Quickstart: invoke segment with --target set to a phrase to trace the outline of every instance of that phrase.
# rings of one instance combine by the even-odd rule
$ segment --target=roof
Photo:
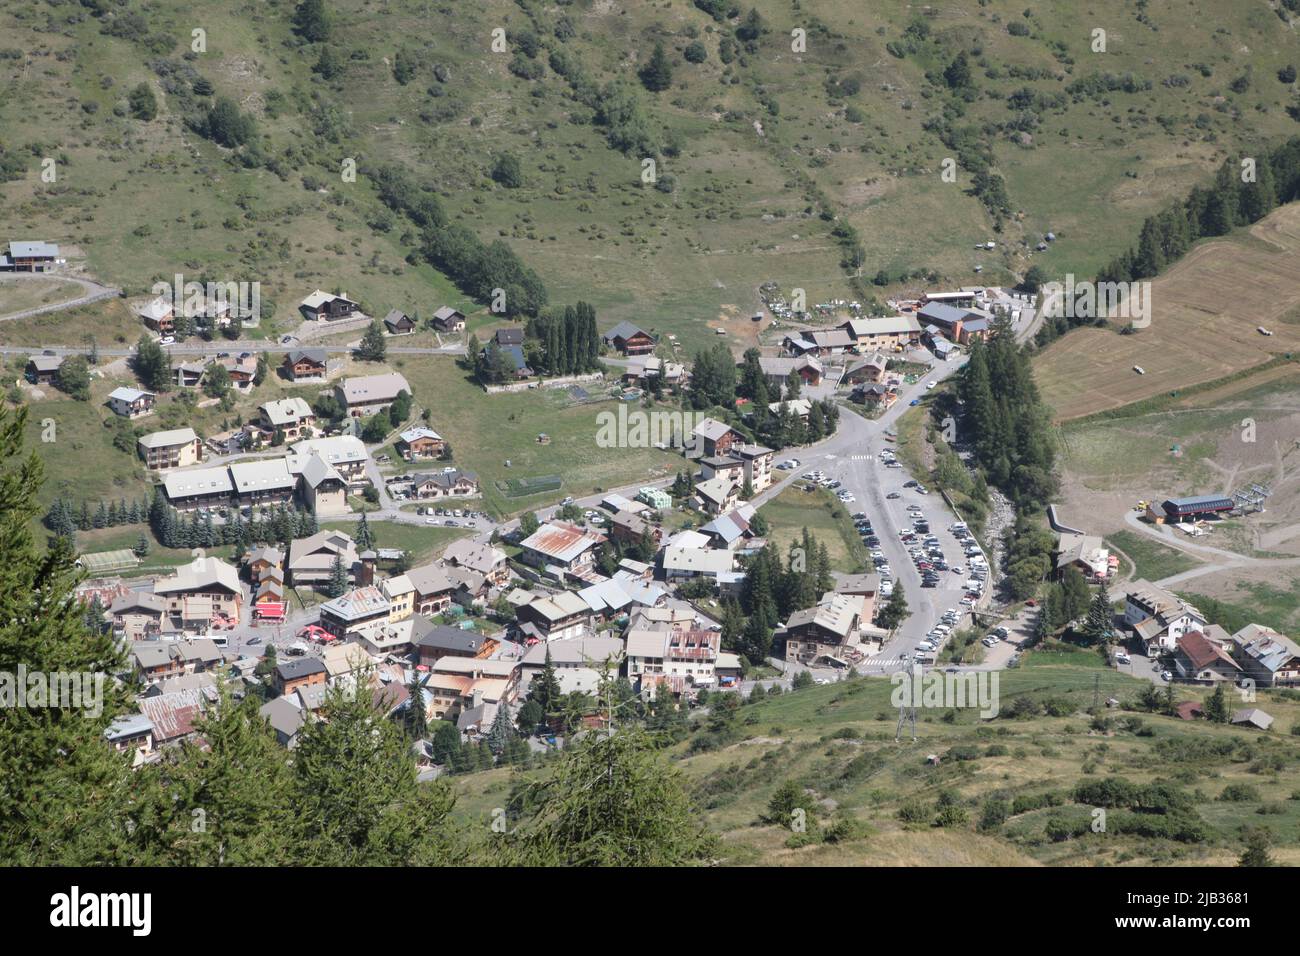
[[[333,529],[326,529],[306,538],[294,539],[290,544],[287,568],[291,571],[316,566],[324,568],[330,567],[336,554],[343,557],[347,566],[351,560],[355,560],[355,546],[350,536],[345,532]]]
[[[397,309],[392,309],[384,318],[384,323],[390,327],[396,326],[404,321],[413,323],[413,320],[405,313]]]
[[[159,431],[141,436],[138,440],[138,446],[147,449],[152,449],[182,445],[196,441],[198,437],[193,428],[185,428]]]
[[[344,480],[335,468],[324,461],[320,454],[312,454],[307,459],[300,472],[302,478],[311,488],[315,489],[325,481],[332,480],[342,483]]]
[[[416,642],[417,646],[423,649],[427,649],[477,653],[483,647],[484,637],[476,631],[456,628],[445,625],[434,625],[421,635]]]
[[[46,355],[42,354],[30,356],[28,360],[28,364],[33,365],[38,372],[52,372],[58,370],[64,361],[64,357],[59,355]]]
[[[1235,507],[1232,499],[1218,495],[1204,495],[1188,497],[1167,499],[1160,505],[1167,514],[1185,515],[1207,511],[1217,511],[1230,510]]]
[[[404,376],[394,372],[346,379],[339,385],[347,405],[392,401],[399,393],[404,391],[411,395],[411,388]]]
[[[1296,666],[1297,659],[1300,659],[1300,645],[1272,629],[1265,626],[1252,623],[1241,629],[1232,636],[1235,648],[1271,672],[1275,672],[1289,666]]]
[[[710,441],[717,441],[735,429],[725,423],[712,418],[706,418],[697,424],[692,433]]]
[[[173,500],[187,497],[203,495],[229,495],[233,489],[228,468],[220,467],[169,473],[162,481],[168,498]]]
[[[734,556],[730,551],[718,549],[698,549],[670,546],[664,549],[663,565],[664,571],[694,572],[704,574],[715,574],[734,570]]]
[[[123,386],[115,389],[109,393],[108,397],[109,401],[116,400],[128,403],[133,403],[145,397],[153,397],[153,393],[129,387]]]
[[[606,540],[604,536],[566,522],[555,521],[546,523],[521,543],[521,547],[541,554],[560,562],[568,563],[576,559],[588,550]]]
[[[1264,711],[1257,708],[1238,710],[1232,714],[1231,723],[1236,724],[1250,724],[1264,730],[1268,729],[1274,721],[1273,717]]]
[[[207,590],[215,587],[227,590],[236,595],[243,594],[237,571],[234,567],[215,557],[203,557],[176,569],[173,576],[156,582],[154,586],[155,593],[162,594]]]
[[[506,553],[488,544],[481,543],[465,538],[452,542],[443,553],[443,559],[448,562],[463,566],[482,573],[487,573],[498,568],[507,561]]]
[[[548,650],[554,664],[578,665],[589,663],[597,664],[621,658],[624,652],[624,642],[621,638],[601,637],[586,637],[543,642],[533,646],[524,657],[522,663],[525,667],[543,667]]]
[[[324,603],[320,607],[322,616],[327,613],[332,617],[348,622],[378,614],[387,614],[390,606],[387,598],[379,587],[370,586],[356,589]]]
[[[550,621],[560,621],[575,615],[589,613],[591,609],[588,603],[579,593],[571,591],[560,591],[555,594],[540,598],[527,605],[529,609]]]
[[[153,726],[149,718],[142,714],[128,714],[115,718],[103,732],[105,739],[112,741],[147,734],[153,732]]]
[[[472,483],[477,483],[477,476],[472,473],[463,471],[454,467],[448,467],[439,471],[430,473],[424,473],[413,475],[411,481],[414,486],[420,486],[430,484],[446,489],[451,489],[462,480]]]
[[[746,503],[718,517],[700,528],[701,533],[718,537],[725,543],[729,545],[740,538],[748,532],[756,509],[750,504]]]
[[[1239,666],[1223,648],[1209,640],[1202,632],[1194,630],[1184,633],[1178,640],[1175,648],[1187,657],[1194,670],[1198,671],[1216,664],[1223,664],[1234,670],[1240,670]]]
[[[495,331],[493,335],[493,340],[500,346],[521,345],[524,340],[524,334],[523,329],[517,328],[500,328]]]
[[[269,701],[259,709],[259,713],[277,733],[291,739],[299,730],[306,719],[307,715],[289,696],[282,696]]]
[[[930,302],[919,310],[917,315],[927,321],[949,327],[953,327],[959,322],[963,322],[968,319],[979,318],[978,314],[940,302]]]
[[[810,340],[814,346],[821,348],[845,348],[856,343],[846,330],[841,328],[824,330],[806,330],[802,334],[805,340]]]
[[[133,591],[115,599],[109,607],[109,613],[118,614],[137,609],[160,614],[166,607],[166,601],[151,592]]]
[[[321,365],[327,364],[328,354],[324,348],[301,348],[292,350],[287,353],[287,360],[293,365],[305,361]]]
[[[277,663],[276,672],[281,681],[290,681],[318,674],[326,674],[327,670],[324,664],[320,659],[310,656],[283,659]]]
[[[441,306],[433,313],[433,318],[437,320],[444,320],[459,316],[460,318],[464,318],[464,314],[458,310],[448,306]]]
[[[758,362],[762,371],[766,376],[786,378],[792,371],[800,371],[806,368],[811,368],[819,374],[824,370],[816,358],[807,356],[799,357],[761,357]]]
[[[737,486],[733,480],[722,475],[718,475],[713,478],[695,485],[694,492],[702,498],[720,505],[726,502],[731,493],[736,490]]]
[[[852,595],[862,595],[879,593],[879,575],[872,573],[859,574],[847,575],[840,580],[835,589],[838,593]]]
[[[621,339],[626,340],[638,335],[649,336],[649,334],[634,324],[628,321],[621,321],[602,335],[602,338],[607,342],[611,342],[617,339]]]
[[[454,584],[448,576],[444,567],[438,564],[428,564],[407,571],[406,575],[418,594],[423,595],[437,594],[454,590]]]
[[[828,599],[824,597],[821,603],[809,608],[797,611],[790,615],[786,625],[787,629],[810,624],[837,635],[842,639],[849,634],[859,613],[861,605],[844,595],[834,594]]]
[[[409,444],[421,439],[430,439],[441,442],[442,438],[435,430],[422,426],[415,426],[402,431],[399,436],[402,441]]]
[[[432,673],[465,674],[492,677],[509,677],[520,665],[520,661],[471,658],[460,656],[447,656],[437,659],[431,667]]]
[[[298,396],[265,402],[259,406],[268,422],[273,426],[293,424],[304,418],[312,417],[314,413],[306,401]]]
[[[10,257],[17,258],[45,257],[56,258],[59,254],[59,245],[44,241],[10,241],[9,246]]]
[[[317,289],[303,299],[301,305],[310,309],[317,309],[321,306],[329,302],[337,300],[347,301],[352,302],[344,295],[336,295]]]
[[[203,702],[206,698],[201,689],[191,689],[138,699],[138,705],[142,713],[153,725],[156,741],[163,742],[176,739],[192,732],[195,719],[200,715]]]
[[[229,466],[231,479],[238,494],[244,494],[260,491],[280,489],[292,489],[296,484],[296,478],[290,474],[285,458],[275,458],[236,463]]]
[[[326,438],[308,439],[295,443],[292,447],[293,452],[301,458],[298,464],[299,470],[306,462],[307,458],[313,454],[318,454],[329,464],[334,465],[363,462],[367,460],[368,456],[363,442],[355,436],[344,435]],[[290,471],[295,470],[294,462],[290,462]]]

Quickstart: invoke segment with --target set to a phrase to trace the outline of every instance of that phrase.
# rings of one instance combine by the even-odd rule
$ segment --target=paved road
[[[0,282],[18,282],[49,279],[71,282],[81,286],[85,294],[76,298],[0,316],[0,321],[12,321],[48,313],[72,309],[105,299],[120,296],[121,290],[101,285],[91,280],[57,273],[7,273],[0,276]]]

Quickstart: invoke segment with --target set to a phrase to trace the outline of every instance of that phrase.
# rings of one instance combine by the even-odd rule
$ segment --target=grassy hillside
[[[845,272],[861,271],[867,292],[970,280],[978,263],[986,280],[1024,272],[1040,234],[1051,228],[1061,239],[1039,258],[1050,270],[1088,274],[1127,243],[1143,217],[1205,176],[1228,151],[1294,132],[1294,90],[1274,74],[1295,56],[1294,31],[1265,4],[1099,0],[1084,15],[1073,3],[964,0],[934,7],[755,0],[764,33],[744,41],[724,4],[537,3],[331,0],[333,77],[313,73],[322,44],[306,44],[291,31],[292,3],[213,0],[199,8],[179,0],[14,1],[0,11],[0,122],[5,150],[24,159],[25,173],[0,189],[8,230],[61,242],[95,274],[135,291],[173,272],[257,278],[287,325],[299,298],[316,286],[347,291],[375,312],[468,303],[433,268],[407,258],[419,239],[410,225],[383,209],[364,170],[376,162],[401,163],[434,188],[452,221],[469,225],[481,239],[504,238],[547,282],[553,302],[588,298],[606,322],[627,317],[698,345],[720,317],[747,314],[763,281],[807,289],[810,302],[854,294]],[[212,102],[228,96],[258,124],[261,162],[252,169],[184,125],[182,113]],[[972,150],[985,154],[1006,183],[1009,214],[994,252],[973,250],[995,227],[963,168],[953,184],[939,178],[943,159]],[[602,114],[609,95],[583,96],[555,69],[554,51],[580,64],[594,90],[624,80],[624,124],[615,129]],[[673,66],[672,85],[658,94],[641,89],[634,76],[660,40]],[[157,119],[134,119],[126,95],[143,82],[161,99]],[[957,96],[946,90],[942,71],[962,51],[969,57],[971,83]],[[506,189],[488,175],[502,152],[520,160],[523,185]],[[831,235],[838,220],[858,230],[860,257]],[[659,189],[642,183],[642,159],[656,157]],[[1091,29],[1107,29],[1107,53],[1089,52]],[[56,159],[57,182],[41,182],[39,160]],[[353,184],[339,176],[347,158],[364,171]],[[497,27],[511,36],[505,53],[490,49]],[[206,51],[189,51],[194,29],[205,30]],[[790,49],[794,29],[806,30],[806,51]],[[694,42],[703,46],[702,63],[683,56]],[[883,269],[890,285],[877,289],[868,281]]]
[[[1183,865],[1232,864],[1240,852],[1240,827],[1266,824],[1273,833],[1278,860],[1300,863],[1300,740],[1288,732],[1300,719],[1300,701],[1266,692],[1257,704],[1278,718],[1270,734],[1137,712],[1131,708],[1144,683],[1106,669],[1092,652],[1063,649],[1034,652],[1022,668],[1001,674],[999,716],[982,722],[972,712],[918,708],[918,742],[893,742],[897,717],[888,680],[863,678],[798,691],[739,708],[734,717],[719,724],[710,716],[697,721],[690,738],[672,749],[709,824],[723,835],[725,862],[797,865],[1075,865],[1173,863]],[[1143,815],[1109,807],[1107,833],[1091,832],[1092,806],[1073,800],[1075,785],[1114,777],[1139,785],[1165,782],[1187,796],[1201,839],[1181,840],[1119,832]],[[773,794],[788,780],[806,788],[815,832],[827,834],[838,819],[853,822],[830,841],[798,839],[787,829],[761,822]],[[512,785],[507,770],[459,777],[461,815],[487,819],[493,807],[503,806]],[[978,825],[987,801],[1005,802],[1013,812],[994,827]],[[942,793],[962,811],[945,826],[933,825]],[[1088,713],[1095,695],[1103,702],[1097,723]],[[1201,696],[1199,692],[1178,688],[1179,701]],[[915,822],[900,820],[902,808],[914,810]],[[1014,716],[1019,708],[1038,711],[1034,718]],[[1122,706],[1108,709],[1103,703],[1113,695]],[[941,757],[937,767],[926,762],[931,753]]]

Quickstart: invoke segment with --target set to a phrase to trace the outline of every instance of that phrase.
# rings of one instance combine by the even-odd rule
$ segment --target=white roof
[[[109,400],[119,400],[123,402],[130,403],[134,402],[141,398],[148,396],[152,396],[153,393],[128,387],[118,387],[111,392],[108,396]]]
[[[292,488],[296,481],[289,471],[284,458],[235,463],[229,466],[232,480],[237,492],[242,494],[259,490],[282,488]]]
[[[292,447],[293,452],[301,458],[298,462],[290,462],[290,470],[300,470],[312,454],[317,454],[329,464],[334,465],[357,462],[364,462],[367,458],[367,453],[363,442],[355,436],[338,436],[327,438],[309,439],[295,443]]]
[[[160,431],[141,436],[138,440],[138,446],[149,449],[175,446],[190,443],[196,440],[198,436],[192,428],[177,429]]]
[[[302,419],[314,415],[306,400],[298,397],[268,401],[259,406],[268,421],[274,426],[293,424]]]
[[[233,488],[228,469],[224,466],[171,473],[165,477],[163,482],[168,498],[173,499],[198,495],[229,494]]]
[[[391,401],[403,390],[411,395],[411,388],[404,376],[399,373],[394,372],[346,379],[340,385],[346,405]]]
[[[663,559],[664,571],[691,571],[707,574],[716,574],[733,570],[734,566],[734,556],[731,551],[719,549],[696,549],[670,546],[665,549]]]
[[[139,314],[144,317],[151,318],[157,320],[169,315],[173,310],[171,303],[165,298],[159,297],[154,299],[139,309]]]

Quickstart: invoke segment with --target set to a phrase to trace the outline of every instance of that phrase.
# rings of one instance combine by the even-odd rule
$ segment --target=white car
[[[164,336],[159,339],[159,344],[164,345],[170,345],[175,343],[175,338],[172,336]]]
[[[927,390],[933,390],[937,385],[937,381],[930,381],[926,386]]]
[[[1115,658],[1118,663],[1127,665],[1131,663],[1131,658],[1127,653],[1121,652],[1116,654]]]

